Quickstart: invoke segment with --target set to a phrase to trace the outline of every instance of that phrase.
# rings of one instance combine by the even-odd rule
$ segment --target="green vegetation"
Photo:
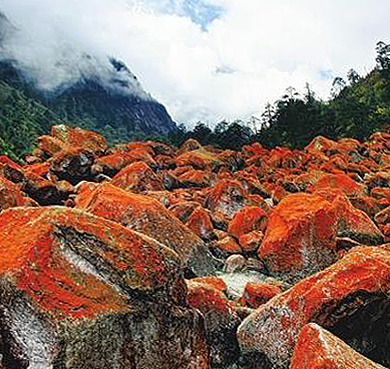
[[[183,124],[164,137],[137,130],[131,130],[131,125],[125,128],[121,122],[110,121],[110,113],[99,110],[99,102],[96,96],[85,98],[81,92],[77,92],[81,97],[72,100],[69,96],[59,97],[57,106],[45,104],[44,96],[37,94],[37,90],[32,90],[26,82],[13,71],[2,66],[0,72],[0,128],[0,151],[15,159],[21,158],[30,151],[37,136],[48,132],[51,125],[65,122],[69,125],[73,125],[101,132],[108,140],[109,144],[135,140],[144,140],[151,139],[163,141],[178,146],[187,138],[195,138],[203,144],[238,150],[245,144],[257,141],[267,147],[281,146],[301,148],[308,144],[315,136],[322,135],[334,139],[345,137],[364,139],[374,132],[379,130],[386,131],[390,130],[390,44],[379,42],[376,48],[376,67],[364,78],[351,68],[345,81],[341,76],[334,79],[332,91],[332,98],[328,101],[318,100],[308,84],[302,97],[291,87],[286,90],[286,94],[273,104],[267,104],[260,119],[252,118],[247,122],[239,121],[231,122],[221,121],[212,129],[200,121],[192,130],[187,130]],[[92,112],[84,108],[90,100]],[[98,125],[94,118],[95,114],[101,117]],[[113,109],[119,109],[121,100],[117,105],[113,104]],[[64,108],[71,103],[71,108]]]
[[[171,142],[177,144],[188,138],[195,138],[203,144],[211,144],[223,148],[238,149],[244,144],[257,141],[267,147],[284,146],[295,148],[301,148],[308,144],[315,136],[322,135],[334,139],[345,137],[364,139],[374,132],[379,130],[388,131],[390,127],[390,46],[380,41],[376,47],[377,55],[377,67],[365,77],[360,76],[352,68],[347,75],[347,82],[342,78],[338,77],[333,81],[332,99],[328,101],[318,100],[308,84],[304,96],[300,96],[292,87],[287,89],[286,94],[273,104],[267,105],[260,119],[253,118],[248,122],[239,121],[231,123],[221,122],[212,130],[203,123],[199,122],[193,130],[187,131],[181,126],[180,131],[172,134],[170,138]]]
[[[58,119],[49,109],[32,99],[27,98],[22,92],[0,81],[0,151],[14,158],[18,158],[30,152],[37,135],[42,134],[48,131],[51,125],[60,123]]]

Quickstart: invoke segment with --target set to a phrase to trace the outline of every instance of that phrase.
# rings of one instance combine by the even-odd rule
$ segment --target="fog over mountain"
[[[35,13],[35,9],[46,10],[40,4],[29,11],[30,17],[24,17],[29,7],[23,2],[20,7],[8,9],[0,7],[3,12],[0,21],[0,56],[2,80],[17,88],[21,88],[28,96],[39,100],[50,107],[63,119],[76,123],[82,121],[90,127],[101,130],[114,129],[126,129],[119,136],[135,134],[164,134],[176,127],[164,106],[145,91],[137,78],[128,67],[106,43],[100,47],[96,45],[94,37],[82,35],[84,22],[80,20],[73,25],[67,22],[74,18],[73,8],[70,17],[66,17],[67,11],[63,8],[50,8],[50,14]],[[26,91],[26,83],[29,87]],[[116,137],[118,133],[112,133]]]
[[[0,8],[15,28],[13,35],[3,47],[2,55],[16,60],[42,88],[48,90],[69,84],[91,74],[99,75],[102,80],[124,79],[134,92],[143,98],[148,98],[147,91],[167,108],[177,122],[193,123],[199,120],[215,123],[222,119],[244,118],[259,113],[267,102],[273,102],[282,95],[287,87],[293,86],[302,92],[307,81],[322,99],[329,97],[332,81],[337,76],[345,76],[349,68],[354,68],[361,74],[368,72],[375,64],[375,43],[380,40],[387,41],[390,28],[387,18],[390,4],[383,0],[344,2],[336,1],[280,0],[271,3],[264,0],[73,0],[1,0]],[[143,87],[128,73],[112,74],[111,58],[122,61],[138,79]]]

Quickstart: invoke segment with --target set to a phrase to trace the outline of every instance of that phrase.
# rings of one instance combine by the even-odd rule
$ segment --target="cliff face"
[[[52,109],[59,109],[61,114],[72,120],[83,118],[89,118],[94,120],[97,128],[104,128],[107,124],[116,129],[120,128],[124,128],[130,131],[148,134],[156,133],[161,134],[165,134],[172,130],[176,130],[176,125],[168,113],[165,107],[157,101],[153,99],[145,93],[140,96],[132,92],[132,87],[128,85],[122,85],[128,81],[118,80],[112,80],[107,83],[103,82],[97,75],[89,78],[84,78],[64,89],[53,93],[49,95],[48,103]]]

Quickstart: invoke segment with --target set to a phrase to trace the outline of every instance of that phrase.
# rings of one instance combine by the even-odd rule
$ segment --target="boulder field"
[[[35,148],[21,165],[0,154],[0,369],[289,369],[353,369],[390,368],[390,133],[375,133],[365,142],[345,138],[337,141],[318,136],[303,150],[280,148],[267,149],[256,143],[244,146],[240,152],[203,146],[191,138],[178,148],[152,141],[123,143],[110,147],[99,133],[62,125],[52,127],[50,135],[38,137]]]

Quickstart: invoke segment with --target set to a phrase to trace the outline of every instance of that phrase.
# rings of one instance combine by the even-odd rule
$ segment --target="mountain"
[[[10,108],[21,99],[27,101],[32,105],[42,107],[44,111],[49,111],[54,120],[63,121],[70,125],[76,125],[103,132],[111,142],[123,141],[148,136],[163,136],[177,129],[176,125],[170,116],[165,107],[144,90],[137,78],[122,61],[112,57],[97,55],[87,52],[59,53],[58,59],[48,60],[37,66],[29,60],[27,54],[26,58],[22,58],[18,48],[18,43],[23,44],[19,39],[18,28],[17,30],[0,11],[0,94],[9,96],[9,91],[14,90],[13,95],[18,96],[11,105],[7,104],[3,106],[0,127],[5,125],[5,117],[9,116],[5,108]],[[34,131],[44,131],[48,126],[44,120],[39,128],[40,122],[34,122],[34,126],[38,125]],[[4,138],[4,133],[2,129],[0,136]],[[12,124],[20,124],[12,119]],[[16,149],[19,154],[24,150]],[[21,103],[21,109],[25,104]]]

